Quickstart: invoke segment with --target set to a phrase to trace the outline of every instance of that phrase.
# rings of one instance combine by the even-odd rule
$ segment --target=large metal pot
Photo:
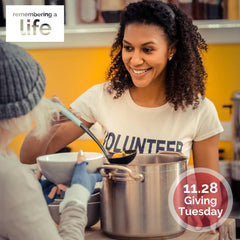
[[[102,166],[100,172],[104,176],[103,185],[101,192],[101,228],[106,235],[120,239],[127,239],[136,238],[141,239],[161,237],[174,237],[184,232],[184,229],[175,221],[170,212],[168,205],[168,194],[172,184],[177,177],[187,169],[187,162],[186,157],[179,153],[169,152],[164,152],[156,154],[139,154],[130,164],[125,166],[117,165],[106,165]]]

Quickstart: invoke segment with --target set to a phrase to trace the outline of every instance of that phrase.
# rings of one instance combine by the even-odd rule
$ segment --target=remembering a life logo
[[[6,5],[6,41],[9,42],[64,42],[64,6],[42,5]]]

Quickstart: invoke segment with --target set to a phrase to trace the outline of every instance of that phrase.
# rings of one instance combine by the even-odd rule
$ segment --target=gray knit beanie
[[[0,40],[0,120],[4,119],[8,119],[21,116],[26,114],[32,110],[38,103],[42,97],[44,93],[45,87],[45,77],[41,67],[26,51],[21,48],[17,46]]]

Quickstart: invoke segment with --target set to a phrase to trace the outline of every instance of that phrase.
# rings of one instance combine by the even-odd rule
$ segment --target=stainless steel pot
[[[163,152],[158,154],[139,154],[130,164],[125,166],[115,165],[106,165],[102,166],[100,172],[104,177],[103,182],[103,186],[101,190],[101,228],[106,235],[120,239],[127,239],[136,238],[141,239],[161,237],[174,237],[184,232],[184,229],[175,221],[170,212],[168,205],[168,194],[172,184],[177,177],[187,169],[187,162],[186,157],[179,153],[169,152]]]

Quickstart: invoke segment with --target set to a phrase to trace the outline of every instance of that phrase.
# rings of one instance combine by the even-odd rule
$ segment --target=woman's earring
[[[168,60],[171,61],[173,57],[173,55],[169,56]]]

